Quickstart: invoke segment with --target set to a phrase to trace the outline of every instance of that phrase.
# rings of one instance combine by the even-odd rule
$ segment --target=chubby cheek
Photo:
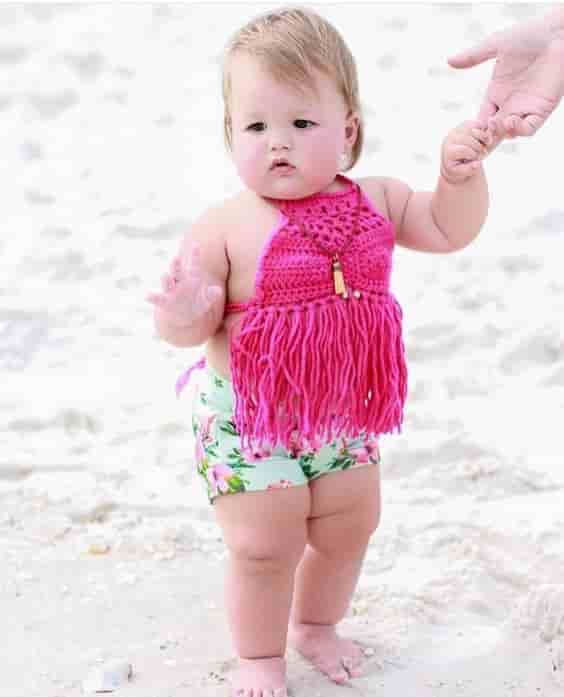
[[[255,189],[257,184],[263,177],[266,164],[264,149],[259,143],[241,143],[235,142],[233,145],[233,158],[235,166],[240,177],[248,187]]]
[[[307,140],[307,152],[303,152],[308,161],[315,162],[317,167],[325,169],[326,168],[332,169],[338,166],[339,156],[343,149],[344,145],[344,141],[341,134],[332,130],[330,131],[319,131]]]

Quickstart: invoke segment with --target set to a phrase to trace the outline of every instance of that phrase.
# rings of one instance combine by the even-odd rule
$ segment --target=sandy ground
[[[210,204],[240,188],[222,146],[218,57],[228,34],[265,5],[110,4],[57,6],[4,4],[0,8],[0,135],[3,233],[0,243],[0,533],[1,697],[74,697],[92,668],[119,657],[133,664],[133,679],[115,694],[155,697],[224,695],[233,659],[222,606],[223,546],[203,492],[193,474],[189,399],[174,399],[175,377],[201,350],[177,350],[156,339],[145,295],[157,282],[191,220]],[[564,474],[561,437],[564,408],[564,280],[564,210],[558,169],[563,117],[561,110],[533,140],[504,143],[487,163],[493,206],[479,240],[458,254],[438,257],[397,250],[392,286],[405,311],[405,337],[410,366],[410,395],[403,435],[383,439],[383,519],[371,546],[344,631],[374,648],[364,677],[346,689],[331,684],[289,652],[292,697],[358,694],[412,697],[555,697],[564,691]],[[366,149],[352,175],[387,174],[422,189],[434,186],[441,140],[449,128],[474,115],[491,68],[487,66],[462,74],[447,68],[445,56],[492,31],[543,11],[532,5],[316,5],[340,28],[358,59],[367,129]]]

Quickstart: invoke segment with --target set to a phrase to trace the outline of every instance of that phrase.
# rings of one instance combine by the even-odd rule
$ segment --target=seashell
[[[92,555],[102,555],[107,554],[110,550],[110,545],[105,542],[91,542],[88,547],[88,553]]]
[[[84,693],[105,693],[112,692],[125,685],[132,676],[132,666],[128,661],[117,660],[116,661],[106,662],[90,672],[83,682],[82,687]]]

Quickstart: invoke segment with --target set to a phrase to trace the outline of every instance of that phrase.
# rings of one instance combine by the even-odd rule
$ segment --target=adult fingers
[[[448,63],[452,68],[463,69],[475,66],[493,58],[497,55],[497,41],[495,37],[490,37],[471,48],[454,55],[447,58]]]
[[[517,136],[528,137],[534,135],[545,122],[545,118],[535,114],[531,114],[521,117],[517,115],[511,115],[503,118],[503,126],[513,137]]]

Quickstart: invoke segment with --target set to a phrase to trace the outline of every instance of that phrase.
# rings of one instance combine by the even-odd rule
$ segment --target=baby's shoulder
[[[257,204],[256,197],[251,192],[241,191],[223,200],[210,205],[200,216],[197,222],[203,225],[213,227],[227,235],[231,231],[238,228],[248,220]]]
[[[368,177],[357,180],[359,184],[372,203],[394,226],[397,230],[401,226],[405,211],[413,190],[406,183],[401,180],[391,177],[375,176],[377,177]]]
[[[355,179],[356,182],[360,187],[365,195],[369,200],[377,211],[389,219],[390,215],[386,193],[386,177],[370,176],[368,177],[362,177]]]

